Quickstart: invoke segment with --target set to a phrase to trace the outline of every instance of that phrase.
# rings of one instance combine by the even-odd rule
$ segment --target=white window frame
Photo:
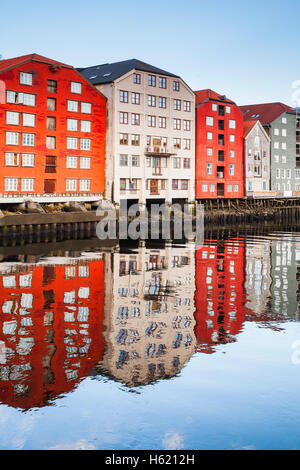
[[[33,76],[32,73],[24,72],[20,72],[20,84],[32,86],[32,80]]]
[[[34,190],[34,178],[22,178],[21,181],[21,191],[24,192],[33,192]]]
[[[71,81],[71,93],[78,94],[82,94],[82,83],[78,82]]]

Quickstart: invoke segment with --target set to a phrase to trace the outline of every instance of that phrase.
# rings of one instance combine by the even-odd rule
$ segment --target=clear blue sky
[[[0,6],[0,54],[7,58],[34,52],[50,57],[75,66],[86,66],[134,58],[139,59],[179,75],[194,89],[211,88],[233,99],[239,104],[279,101],[292,104],[292,83],[300,78],[300,0],[184,0],[127,0],[87,0],[52,0],[48,2],[33,0],[12,0]]]

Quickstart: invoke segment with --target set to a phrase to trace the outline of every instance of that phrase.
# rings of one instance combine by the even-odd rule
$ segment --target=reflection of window
[[[78,314],[77,318],[79,322],[86,322],[88,321],[89,313],[89,307],[85,307],[79,306],[78,309]]]
[[[89,287],[80,287],[78,291],[78,296],[79,298],[83,298],[87,299],[89,298],[89,294],[90,292]]]

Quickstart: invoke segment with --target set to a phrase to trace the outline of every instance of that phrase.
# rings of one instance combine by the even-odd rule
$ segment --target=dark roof
[[[132,70],[136,70],[173,77],[180,78],[179,76],[175,75],[146,63],[136,59],[131,59],[124,61],[93,66],[85,68],[77,68],[78,71],[94,85],[105,83],[110,83],[129,72]]]
[[[266,125],[270,124],[281,115],[286,112],[290,113],[295,114],[295,111],[289,106],[279,102],[270,103],[251,105],[239,106],[242,112],[245,120],[258,119],[262,125]]]

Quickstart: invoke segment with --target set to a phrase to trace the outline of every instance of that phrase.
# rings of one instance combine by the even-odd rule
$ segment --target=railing
[[[164,156],[175,155],[174,151],[172,152],[169,148],[165,147],[161,147],[147,146],[145,149],[145,154],[148,155],[159,155]]]
[[[224,179],[224,173],[220,172],[217,172],[217,178],[222,179]]]

